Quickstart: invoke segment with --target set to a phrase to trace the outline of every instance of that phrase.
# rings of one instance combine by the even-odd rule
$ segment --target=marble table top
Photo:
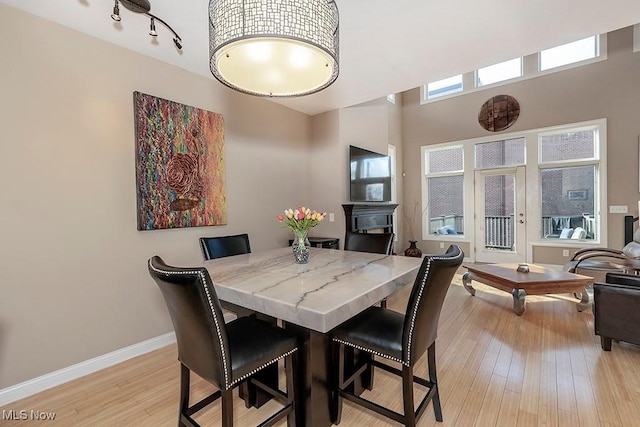
[[[296,264],[290,247],[204,261],[203,265],[207,268],[214,283],[219,299],[310,329],[324,333],[408,284],[413,284],[422,259],[416,258],[329,249],[311,248],[309,264]]]

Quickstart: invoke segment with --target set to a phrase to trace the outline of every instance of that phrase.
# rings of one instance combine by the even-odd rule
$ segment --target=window
[[[463,215],[464,201],[464,159],[462,146],[456,146],[424,151],[426,187],[427,213],[427,227],[429,235],[440,234],[455,235],[464,233],[464,219]]]
[[[592,36],[584,39],[541,51],[540,54],[540,70],[543,71],[597,57],[599,53],[598,37]]]
[[[525,138],[516,138],[477,144],[475,146],[475,169],[488,169],[500,167],[525,165]]]
[[[427,84],[427,99],[431,99],[450,94],[463,91],[462,74],[455,76],[451,77]]]
[[[598,181],[598,129],[593,128],[539,135],[541,220],[541,238],[547,239],[598,240],[598,230],[596,226],[598,219],[597,211]]]
[[[470,258],[476,259],[480,247],[486,242],[486,229],[474,226],[480,216],[478,208],[483,208],[483,217],[522,213],[524,228],[519,230],[516,240],[532,247],[555,246],[570,247],[607,246],[606,167],[606,119],[592,121],[503,134],[497,140],[496,135],[421,147],[423,177],[421,189],[424,212],[422,227],[424,240],[456,239],[470,242]],[[497,203],[506,193],[496,193],[501,188],[515,193],[516,213],[509,204]],[[509,247],[510,237],[507,231],[500,231],[499,239],[492,240],[496,245]],[[440,236],[444,233],[460,234],[454,237]],[[516,180],[510,184],[508,176],[515,176]],[[485,185],[481,190],[475,185]]]
[[[429,83],[421,86],[421,103],[436,102],[444,98],[477,91],[489,86],[510,82],[514,79],[527,79],[550,73],[562,71],[570,68],[582,66],[598,61],[607,59],[607,34],[601,34],[588,37],[576,41],[495,64],[475,70],[470,71],[445,79]],[[634,27],[634,52],[640,51],[640,23]]]
[[[520,57],[506,61],[486,67],[478,69],[476,83],[478,87],[487,85],[503,81],[522,76],[522,58]]]

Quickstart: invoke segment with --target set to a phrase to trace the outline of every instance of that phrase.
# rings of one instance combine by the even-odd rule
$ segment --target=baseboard
[[[51,388],[90,374],[114,365],[174,343],[176,339],[174,331],[118,350],[109,353],[27,381],[15,385],[4,389],[0,390],[0,407]]]

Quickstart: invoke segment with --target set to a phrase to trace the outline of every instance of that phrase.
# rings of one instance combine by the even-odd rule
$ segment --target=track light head
[[[126,9],[146,16],[150,18],[149,36],[158,37],[158,33],[156,29],[156,21],[166,27],[174,36],[173,41],[177,49],[182,50],[182,41],[180,37],[173,28],[162,19],[151,13],[151,5],[149,0],[114,0],[114,5],[113,12],[111,16],[113,20],[120,21],[121,19],[119,12],[119,6],[121,5]]]
[[[112,15],[111,13],[111,18],[115,21],[120,21],[121,19],[121,18],[119,14],[119,9],[118,0],[115,0],[113,11]]]
[[[149,35],[155,37],[157,37],[158,33],[157,33],[155,25],[155,21],[153,17],[152,17],[150,21],[150,28]]]

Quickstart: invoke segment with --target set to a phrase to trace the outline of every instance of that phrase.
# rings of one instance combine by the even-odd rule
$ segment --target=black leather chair
[[[250,244],[248,234],[240,234],[236,235],[213,237],[202,237],[199,239],[205,260],[207,260],[242,254],[251,253]]]
[[[339,424],[341,416],[342,398],[347,399],[407,426],[415,426],[430,401],[432,401],[436,420],[442,422],[442,415],[436,373],[435,343],[439,318],[444,299],[454,275],[462,262],[464,255],[458,246],[452,244],[444,255],[426,255],[419,270],[409,298],[405,315],[380,307],[371,307],[335,328],[332,333],[332,360],[333,366],[331,415],[334,423]],[[365,377],[373,366],[402,377],[404,408],[404,414],[393,411],[355,394],[353,384],[360,378]],[[356,349],[371,355],[358,361],[352,372],[345,372],[345,355],[345,351],[349,348]],[[429,380],[414,375],[414,364],[427,351]],[[413,382],[428,388],[428,392],[416,410],[414,406]],[[374,359],[375,355],[400,364],[401,370]]]
[[[394,236],[394,233],[359,233],[347,231],[345,238],[344,250],[391,255]],[[383,299],[380,303],[382,307],[386,307],[386,299]]]
[[[393,233],[366,233],[346,232],[345,239],[344,250],[363,252],[376,253],[391,255],[394,235]]]
[[[640,288],[640,276],[614,273],[606,273],[606,283],[595,282],[594,287],[594,324],[595,334],[600,336],[602,350],[611,351],[612,339],[640,345]]]
[[[626,273],[640,270],[640,227],[632,234],[632,240],[627,243],[621,250],[617,249],[600,247],[583,249],[576,251],[570,261],[565,264],[565,270],[569,272],[585,275],[593,277],[596,282],[606,282],[606,273]],[[627,233],[625,229],[625,240]]]
[[[160,257],[155,256],[148,261],[149,272],[160,288],[170,313],[176,335],[181,372],[180,391],[179,426],[198,426],[192,415],[221,397],[222,403],[222,426],[233,426],[233,410],[232,393],[234,388],[249,381],[255,386],[270,394],[285,406],[260,425],[272,425],[274,421],[287,417],[287,426],[295,426],[294,396],[294,377],[298,340],[294,333],[260,320],[254,316],[242,317],[226,324],[223,320],[222,310],[209,274],[205,268],[179,268],[166,265]],[[285,359],[286,373],[286,394],[276,387],[265,385],[253,375],[281,360]],[[190,371],[216,386],[219,390],[189,407],[190,381]]]

